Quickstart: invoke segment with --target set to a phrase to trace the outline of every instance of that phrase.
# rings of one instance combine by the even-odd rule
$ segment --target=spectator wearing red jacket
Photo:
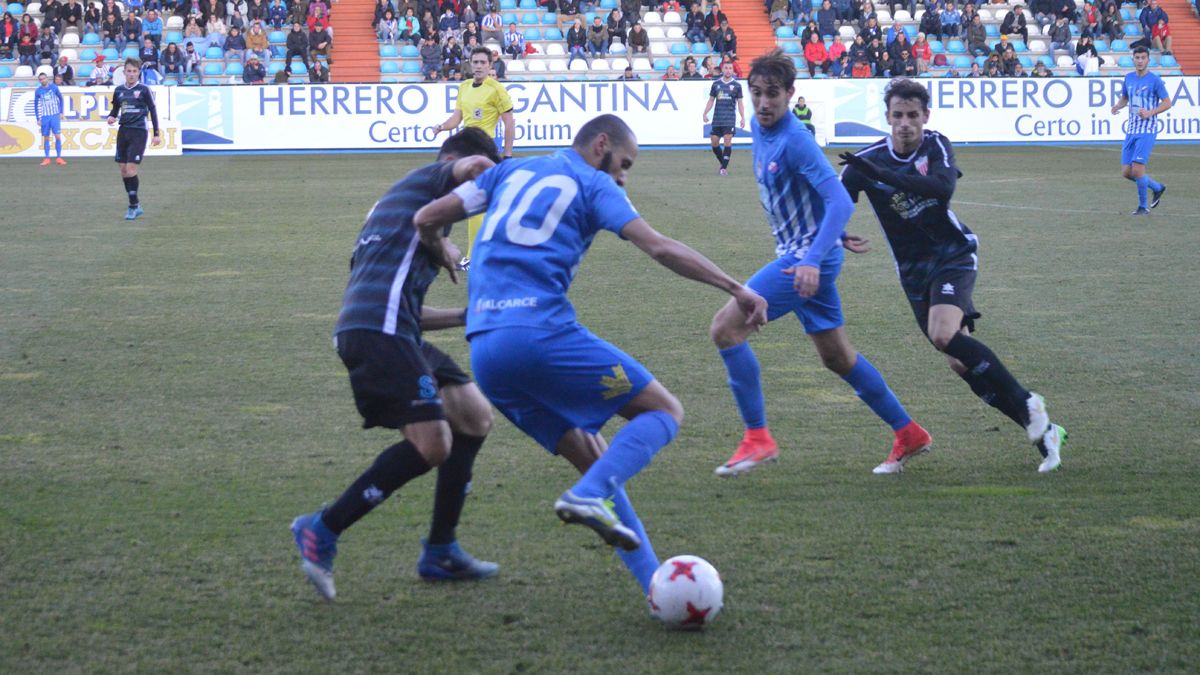
[[[816,71],[819,67],[822,73],[828,74],[832,64],[825,46],[817,34],[811,34],[809,43],[805,45],[804,52],[810,76],[815,76]]]
[[[916,65],[916,70],[918,75],[922,74],[928,71],[930,62],[932,59],[932,51],[930,46],[924,33],[919,32],[912,46],[911,53]]]

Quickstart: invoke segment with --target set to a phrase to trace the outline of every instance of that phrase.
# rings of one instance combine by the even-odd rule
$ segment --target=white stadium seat
[[[543,73],[547,71],[547,65],[545,61],[541,60],[534,60],[532,59],[527,62],[525,67],[527,72],[539,72]]]
[[[675,24],[682,23],[682,19],[679,13],[673,11],[669,11],[662,15],[662,22],[665,24]]]
[[[526,71],[526,65],[524,61],[515,59],[506,61],[506,65],[508,72],[515,73]]]
[[[642,23],[646,25],[656,24],[660,24],[663,22],[659,13],[651,11],[642,15]]]
[[[1075,61],[1073,57],[1066,55],[1062,55],[1057,58],[1056,63],[1058,67],[1071,67],[1075,65]]]
[[[33,71],[28,65],[19,65],[14,72],[13,77],[19,79],[23,78],[27,79],[33,77]]]
[[[555,42],[551,42],[546,46],[545,54],[549,56],[561,56],[566,55],[565,45],[563,43]]]
[[[80,37],[78,33],[74,32],[64,32],[61,42],[61,47],[74,47],[80,45]]]
[[[597,58],[592,60],[591,69],[592,71],[605,72],[610,72],[611,70],[608,60],[603,58]]]
[[[907,23],[912,21],[912,18],[910,14],[907,10],[900,9],[895,12],[894,19],[895,21],[899,21],[903,23]]]
[[[665,37],[668,39],[681,39],[685,37],[684,27],[679,26],[673,26],[675,25],[665,27]]]
[[[648,36],[651,41],[665,39],[666,35],[664,29],[660,26],[651,26],[645,29]]]
[[[670,49],[668,44],[663,41],[655,41],[650,43],[649,49],[649,53],[654,56],[670,56]]]
[[[67,48],[69,49],[64,49],[60,52],[60,56],[66,56],[69,62],[74,62],[79,60],[78,54],[76,50]]]

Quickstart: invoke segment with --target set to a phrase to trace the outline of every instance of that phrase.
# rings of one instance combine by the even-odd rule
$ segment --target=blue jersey
[[[524,326],[552,329],[576,323],[576,313],[566,295],[580,262],[599,231],[608,230],[619,235],[623,226],[639,217],[637,212],[611,176],[588,165],[576,151],[568,149],[543,157],[504,161],[456,190],[469,214],[488,212],[473,247],[468,289],[467,336],[503,327]]]
[[[741,84],[732,78],[727,82],[722,78],[713,82],[710,88],[710,98],[715,99],[712,124],[715,127],[734,127],[736,119],[736,105],[743,97]]]
[[[43,86],[39,86],[35,91],[35,104],[36,118],[39,124],[44,117],[52,117],[61,115],[64,107],[62,94],[56,84],[52,83]]]
[[[351,257],[351,273],[334,333],[360,329],[407,337],[417,342],[421,340],[420,317],[426,291],[439,272],[439,267],[420,244],[419,234],[411,222],[416,211],[429,202],[448,193],[453,186],[453,162],[442,161],[417,169],[395,184],[372,208],[360,233]]]
[[[1151,110],[1157,107],[1168,95],[1165,85],[1160,76],[1155,73],[1147,71],[1145,75],[1139,77],[1136,72],[1126,74],[1122,85],[1121,95],[1128,100],[1129,118],[1126,135],[1147,134],[1157,134],[1157,124],[1156,115],[1143,120],[1138,113],[1142,110]]]
[[[837,180],[836,174],[814,137],[794,115],[787,114],[771,129],[763,129],[756,118],[752,119],[754,171],[759,190],[760,200],[775,238],[777,256],[793,255],[799,259],[805,256],[812,244],[825,213],[825,201],[815,188],[828,180]],[[841,247],[837,245],[825,257],[842,256]]]

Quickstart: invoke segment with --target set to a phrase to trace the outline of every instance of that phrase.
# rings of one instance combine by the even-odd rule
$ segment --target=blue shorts
[[[41,135],[44,137],[61,134],[61,117],[57,115],[47,115],[42,118],[41,123]]]
[[[812,334],[831,330],[842,326],[844,322],[836,281],[842,264],[842,256],[837,256],[836,260],[826,260],[821,267],[820,285],[816,294],[808,298],[800,297],[793,286],[793,275],[785,274],[782,270],[795,266],[799,260],[793,256],[784,256],[763,267],[745,284],[768,301],[768,320],[772,321],[788,313],[794,313],[802,323],[806,334]]]
[[[502,328],[472,335],[470,341],[473,374],[482,391],[505,417],[549,452],[554,453],[562,436],[576,427],[593,434],[655,379],[642,365],[619,349],[592,334],[581,325],[574,325],[548,330],[529,327]]]
[[[1123,145],[1121,164],[1126,165],[1136,163],[1144,165],[1148,163],[1156,138],[1156,134],[1148,133],[1146,134],[1131,134],[1127,135]]]

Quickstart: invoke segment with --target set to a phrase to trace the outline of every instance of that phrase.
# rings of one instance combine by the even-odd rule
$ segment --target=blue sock
[[[764,399],[760,381],[760,366],[754,353],[747,342],[742,343],[719,351],[728,372],[728,383],[745,426],[750,429],[764,428],[766,424]]]
[[[1149,180],[1145,175],[1135,180],[1137,187],[1139,208],[1147,208],[1148,204],[1148,186]]]
[[[672,440],[679,429],[673,417],[663,411],[652,411],[637,415],[631,420],[615,435],[609,448],[589,469],[571,489],[576,496],[593,498],[611,496],[614,487],[618,488],[648,465],[658,451]]]
[[[1145,178],[1147,182],[1147,186],[1151,191],[1156,192],[1162,190],[1163,185],[1147,175]]]
[[[44,137],[43,143],[45,158],[49,160],[50,150],[50,141],[49,137]]]
[[[843,379],[854,388],[855,392],[863,402],[895,431],[909,424],[912,420],[876,368],[860,352],[855,365]]]
[[[62,142],[61,138],[57,137],[55,139],[55,148],[57,157],[61,157],[62,153]]]
[[[633,530],[641,540],[641,546],[633,551],[625,551],[618,549],[617,554],[642,587],[644,593],[648,593],[650,581],[659,564],[658,560],[643,526],[625,492],[623,487],[618,487],[613,494],[614,510],[624,525]]]

